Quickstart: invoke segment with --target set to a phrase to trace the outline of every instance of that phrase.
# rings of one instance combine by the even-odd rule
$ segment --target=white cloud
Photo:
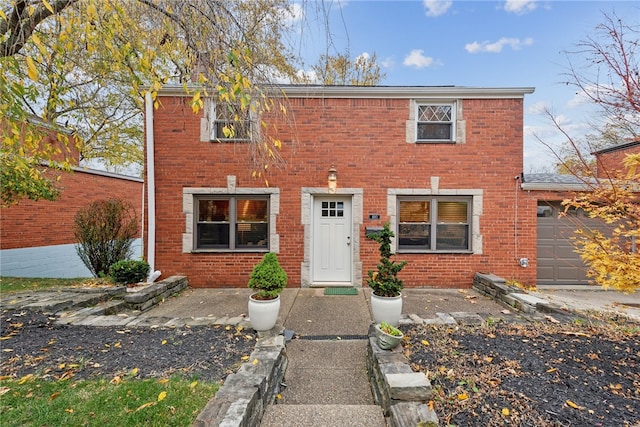
[[[531,12],[536,9],[538,5],[536,0],[505,0],[504,10],[510,13],[514,13],[518,15],[522,15]]]
[[[465,45],[465,49],[468,52],[473,54],[478,53],[500,53],[505,46],[510,46],[514,50],[518,50],[525,46],[529,46],[533,44],[533,38],[528,38],[521,40],[518,38],[502,38],[493,43],[488,41],[479,42],[475,41]]]
[[[393,57],[394,56],[390,56],[386,58],[385,58],[380,61],[380,64],[383,68],[392,69],[395,67],[395,61]]]
[[[414,49],[406,56],[403,62],[404,66],[412,66],[418,68],[423,68],[431,66],[434,62],[433,58],[424,55],[423,50],[418,49]]]
[[[290,27],[296,24],[301,22],[304,18],[305,14],[303,6],[299,3],[291,3],[287,8],[282,10],[282,17],[283,21],[286,25]]]
[[[454,3],[450,0],[423,0],[423,4],[426,10],[426,16],[439,16],[445,14]]]

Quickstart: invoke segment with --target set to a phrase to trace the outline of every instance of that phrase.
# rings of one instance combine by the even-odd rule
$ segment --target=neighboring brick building
[[[399,87],[313,87],[293,86],[284,88],[288,99],[287,117],[293,126],[279,125],[277,137],[283,142],[281,154],[287,164],[282,170],[269,170],[267,188],[261,179],[252,177],[250,143],[228,141],[216,132],[214,109],[209,103],[199,115],[192,114],[188,97],[178,88],[166,88],[159,96],[161,107],[146,117],[148,133],[147,148],[154,152],[148,180],[155,203],[151,203],[150,263],[165,276],[180,274],[188,276],[191,287],[245,287],[251,270],[266,250],[276,252],[289,277],[289,286],[364,284],[368,270],[374,269],[378,259],[377,244],[365,237],[366,230],[389,221],[395,234],[396,259],[409,262],[400,275],[407,287],[471,287],[474,272],[488,272],[532,286],[536,280],[536,201],[519,188],[523,162],[523,99],[533,88]],[[337,172],[337,189],[328,190],[328,170],[333,166]],[[273,113],[259,118],[268,123],[286,123]]]
[[[75,252],[74,218],[78,210],[94,201],[112,198],[118,198],[128,201],[134,208],[142,225],[142,205],[143,179],[78,167],[74,167],[72,173],[56,171],[48,171],[49,176],[61,175],[55,186],[61,190],[60,199],[53,201],[41,200],[35,201],[23,199],[16,205],[0,209],[0,275],[22,277],[58,277],[62,278],[91,277],[90,273]],[[134,257],[141,257],[142,227],[138,238],[134,243]],[[79,160],[79,155],[76,149],[71,147],[71,157]],[[56,144],[55,140],[50,134],[44,141],[49,144]]]
[[[637,140],[623,143],[605,148],[597,151],[591,154],[596,155],[598,177],[606,177],[615,176],[615,173],[624,170],[623,165],[624,158],[629,154],[636,154],[640,153],[640,139]]]

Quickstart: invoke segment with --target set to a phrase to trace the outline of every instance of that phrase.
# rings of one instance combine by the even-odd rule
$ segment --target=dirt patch
[[[425,372],[431,381],[435,391],[432,404],[443,425],[468,426],[472,425],[495,426],[640,426],[640,324],[624,319],[604,322],[599,320],[583,323],[559,324],[552,317],[547,322],[526,324],[503,323],[494,325],[456,327],[436,326],[420,326],[404,327],[409,339],[405,343],[405,352],[416,371]]]
[[[55,319],[38,312],[9,310],[0,313],[0,345],[2,349],[0,363],[0,376],[20,377],[31,374],[53,379],[66,378],[84,379],[94,377],[113,377],[134,371],[138,377],[162,377],[177,375],[213,382],[223,380],[229,374],[236,371],[253,350],[255,345],[254,331],[228,326],[200,326],[175,328],[125,327],[96,327],[54,324]]]

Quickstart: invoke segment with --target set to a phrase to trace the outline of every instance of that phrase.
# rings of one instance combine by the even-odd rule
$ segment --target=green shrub
[[[254,268],[249,279],[248,287],[257,290],[255,298],[264,300],[275,299],[282,291],[286,287],[287,281],[287,275],[280,265],[275,253],[270,252],[265,254],[261,261]]]
[[[403,287],[403,281],[396,276],[406,265],[406,261],[396,262],[391,259],[391,238],[395,237],[388,222],[384,224],[383,229],[367,237],[379,243],[380,260],[377,266],[377,270],[369,270],[368,275],[367,284],[378,297],[395,297],[399,296]]]
[[[75,217],[74,224],[74,235],[77,241],[76,250],[82,261],[95,277],[103,277],[109,273],[109,267],[118,261],[129,258],[131,254],[131,245],[138,234],[138,221],[132,206],[125,201],[116,199],[93,201],[86,207],[79,210]]]
[[[120,284],[129,284],[141,282],[147,278],[150,267],[146,261],[142,260],[122,260],[112,264],[109,270],[109,274],[115,283]]]

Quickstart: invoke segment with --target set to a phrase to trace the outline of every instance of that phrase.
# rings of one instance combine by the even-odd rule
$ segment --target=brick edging
[[[257,339],[255,350],[251,353],[249,361],[245,362],[237,373],[229,375],[214,397],[210,400],[191,426],[196,427],[212,427],[222,425],[230,427],[251,427],[259,425],[267,405],[273,402],[277,394],[288,363],[285,346],[285,339],[283,335],[273,335]]]

